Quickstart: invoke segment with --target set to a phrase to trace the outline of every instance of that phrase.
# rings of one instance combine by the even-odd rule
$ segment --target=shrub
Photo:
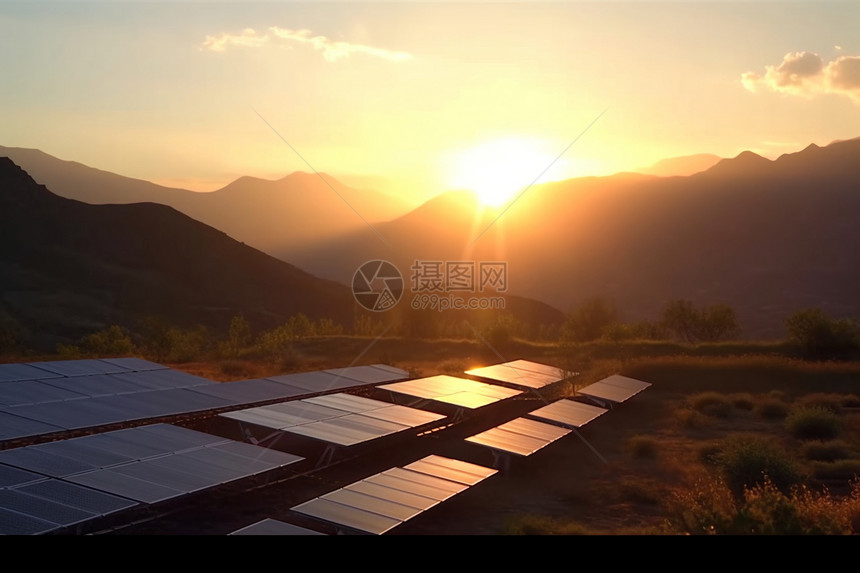
[[[741,410],[752,411],[755,405],[755,401],[752,396],[748,393],[740,393],[736,394],[732,394],[729,399],[734,407]]]
[[[771,535],[835,535],[856,533],[860,515],[860,487],[855,483],[849,496],[839,499],[833,497],[826,490],[818,492],[803,486],[793,488],[788,492],[783,491],[769,480],[745,490],[740,498],[733,497],[725,483],[718,480],[697,483],[675,493],[669,504],[670,513],[669,524],[675,531],[692,534],[724,534],[731,535],[748,534]]]
[[[851,448],[849,444],[843,441],[835,441],[817,442],[812,442],[805,444],[802,450],[803,456],[806,460],[829,462],[844,459],[850,456]]]
[[[726,395],[716,392],[704,392],[692,396],[689,400],[693,409],[706,415],[723,418],[731,415],[732,403]]]
[[[790,340],[800,345],[809,357],[816,359],[846,359],[855,354],[860,346],[860,329],[857,322],[847,319],[833,319],[826,315],[821,309],[813,308],[798,312],[787,319],[786,326]]]
[[[628,440],[628,446],[633,456],[637,458],[652,458],[656,457],[658,450],[658,440],[650,436],[634,436]]]
[[[785,492],[792,486],[801,482],[802,477],[793,460],[780,448],[769,442],[751,435],[738,434],[727,438],[723,441],[722,450],[718,457],[718,464],[727,485],[732,493],[740,498],[745,489],[761,485],[770,480],[774,486]]]
[[[842,396],[837,394],[813,393],[802,396],[795,401],[795,406],[816,407],[826,409],[838,414],[842,412]]]
[[[846,408],[860,408],[860,396],[853,394],[849,394],[841,397],[840,402],[841,407]]]
[[[842,431],[842,419],[830,410],[816,406],[801,406],[791,410],[785,420],[786,428],[790,435],[796,438],[806,440],[827,440],[836,438]]]
[[[697,456],[700,462],[706,465],[715,466],[719,465],[720,456],[723,449],[721,445],[717,443],[712,443],[700,446],[697,451]]]
[[[850,481],[860,478],[860,460],[856,459],[843,459],[831,462],[815,462],[813,465],[812,475],[817,479],[826,480],[841,480]]]
[[[762,418],[771,420],[782,419],[786,417],[789,411],[788,405],[783,401],[778,399],[768,398],[757,405],[755,409],[755,413]]]

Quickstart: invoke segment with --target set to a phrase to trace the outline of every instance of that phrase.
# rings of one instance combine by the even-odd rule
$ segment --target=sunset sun
[[[489,141],[458,153],[451,163],[449,178],[449,183],[452,187],[468,189],[474,192],[484,206],[497,207],[505,205],[546,171],[543,181],[549,173],[548,169],[556,158],[539,142],[521,137],[508,137]]]

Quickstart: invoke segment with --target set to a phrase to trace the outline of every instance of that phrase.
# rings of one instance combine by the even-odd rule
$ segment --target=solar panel
[[[95,469],[95,466],[74,459],[29,447],[23,447],[0,451],[0,463],[53,477],[62,477]]]
[[[66,480],[80,485],[85,486],[143,503],[153,504],[176,498],[185,494],[186,492],[132,476],[126,473],[118,472],[113,469],[103,469],[68,477]]]
[[[28,363],[29,365],[64,376],[82,376],[100,374],[108,374],[129,372],[131,369],[107,362],[102,360],[92,359],[85,359],[83,360],[66,360]]]
[[[632,391],[639,392],[651,386],[651,384],[646,382],[616,374],[599,381],[604,383],[618,386]]]
[[[316,498],[292,508],[293,510],[337,525],[372,534],[380,535],[399,525],[403,521],[326,499]]]
[[[604,381],[599,381],[578,390],[578,394],[600,400],[618,403],[622,403],[636,395],[644,388],[638,389],[632,389],[629,387],[621,386],[616,383],[608,383]]]
[[[234,404],[249,404],[278,399],[284,399],[301,395],[307,393],[299,389],[265,379],[252,379],[194,387],[193,391],[226,400]]]
[[[606,409],[568,399],[562,399],[548,405],[528,413],[527,416],[576,428],[580,428],[608,411]]]
[[[135,460],[121,453],[113,452],[87,445],[87,441],[83,437],[74,439],[62,440],[28,447],[31,451],[43,452],[54,455],[58,455],[77,460],[92,467],[92,469],[109,467]]]
[[[362,413],[389,405],[388,403],[343,393],[339,393],[303,399],[303,402],[311,403],[326,406],[332,408],[344,410],[353,413]]]
[[[321,496],[320,499],[325,499],[370,512],[385,516],[398,521],[403,522],[421,513],[422,509],[378,497],[346,487]]]
[[[407,377],[408,373],[404,376],[402,372],[398,373],[394,373],[387,369],[381,369],[374,366],[353,366],[353,367],[330,369],[324,371],[340,377],[348,378],[364,384],[377,384]]]
[[[491,380],[503,382],[521,387],[536,389],[541,388],[547,385],[557,382],[563,378],[556,375],[549,375],[544,373],[516,368],[507,364],[500,364],[485,367],[472,369],[465,372],[466,374]]]
[[[150,390],[151,388],[137,383],[130,380],[110,375],[92,375],[61,378],[46,380],[45,384],[91,397],[116,395]]]
[[[468,485],[420,472],[402,468],[393,468],[365,480],[416,494],[434,498],[442,501],[468,488]]]
[[[73,526],[95,518],[98,514],[78,508],[69,506],[56,501],[29,495],[16,489],[0,489],[0,506],[6,510],[15,511],[37,519],[56,524],[61,527]]]
[[[8,382],[0,384],[0,404],[8,406],[14,406],[26,404],[35,404],[47,402],[60,401],[86,397],[85,394],[60,388],[39,380]]]
[[[495,474],[498,470],[450,458],[435,455],[431,455],[405,466],[404,469],[410,470],[461,483],[471,486]]]
[[[140,371],[163,370],[168,369],[168,367],[146,360],[134,357],[124,357],[120,358],[103,358],[101,361],[134,371]]]
[[[34,535],[47,533],[61,528],[58,524],[50,522],[17,512],[0,508],[0,534],[7,535]]]
[[[566,375],[564,370],[553,366],[526,360],[519,359],[505,363],[507,365],[520,370],[524,370],[543,374],[560,380],[564,379]]]
[[[497,470],[454,459],[431,455],[402,468],[393,468],[293,507],[294,511],[341,526],[368,533],[380,535],[441,502],[496,473]]]
[[[137,384],[148,388],[151,390],[161,390],[175,388],[185,388],[217,384],[217,382],[176,370],[170,369],[161,369],[157,370],[150,370],[139,372],[128,372],[113,375],[117,378]]]
[[[36,380],[62,377],[61,375],[32,365],[16,363],[0,364],[0,383],[15,381]]]
[[[43,475],[3,464],[0,464],[0,487],[7,487],[21,485],[47,479]]]
[[[547,446],[571,431],[569,430],[522,418],[518,419],[466,438],[467,441],[488,447],[495,450],[511,453],[522,456],[528,456]]]
[[[234,531],[228,535],[243,535],[266,536],[289,535],[326,535],[317,531],[270,518],[267,518]]]
[[[436,422],[445,418],[444,415],[399,405],[392,405],[363,412],[362,415],[366,417],[389,421],[413,428]]]
[[[63,427],[28,418],[26,414],[22,415],[16,415],[8,412],[0,410],[0,439],[4,440],[10,440],[52,433],[62,431]]]
[[[383,385],[378,388],[385,390],[406,395],[443,402],[466,408],[478,408],[511,397],[519,395],[521,391],[467,379],[444,375],[438,375],[429,377]]]
[[[17,491],[33,496],[50,500],[87,511],[96,515],[103,516],[135,507],[138,503],[131,500],[61,480],[50,479],[16,488]]]

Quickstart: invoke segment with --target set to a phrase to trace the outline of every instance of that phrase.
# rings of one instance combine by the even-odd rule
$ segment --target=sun
[[[505,205],[547,171],[538,182],[545,181],[550,174],[548,168],[553,167],[556,157],[547,151],[545,143],[520,136],[495,139],[457,153],[450,162],[448,182],[452,188],[472,190],[484,206],[499,207]]]

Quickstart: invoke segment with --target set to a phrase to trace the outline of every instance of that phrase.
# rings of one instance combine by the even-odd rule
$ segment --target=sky
[[[0,145],[41,149],[51,155],[128,176],[196,190],[214,190],[245,174],[274,180],[295,171],[323,172],[356,185],[378,185],[419,201],[441,191],[489,183],[514,185],[635,170],[664,158],[700,153],[731,157],[747,149],[769,157],[860,135],[860,2],[622,1],[490,2],[250,2],[0,1]]]

